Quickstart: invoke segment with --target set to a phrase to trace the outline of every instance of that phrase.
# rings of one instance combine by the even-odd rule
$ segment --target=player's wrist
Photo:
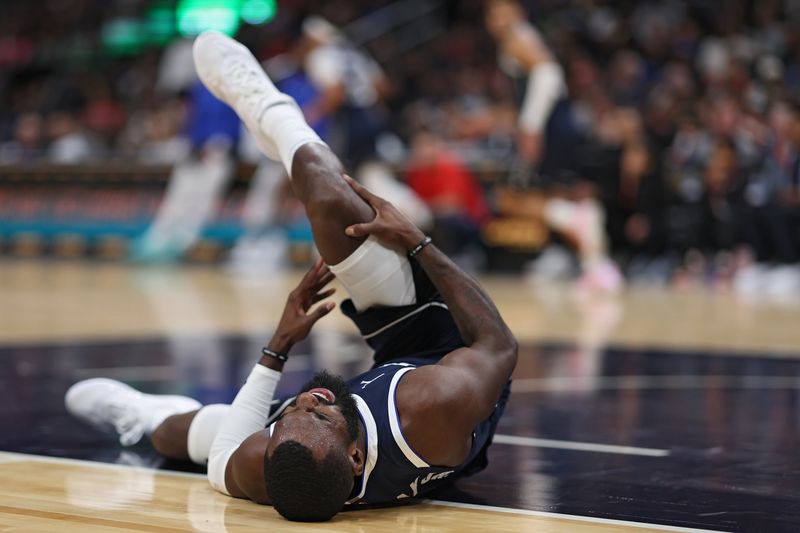
[[[432,237],[428,236],[424,236],[424,238],[413,248],[407,254],[409,258],[414,258],[420,255],[427,248],[432,244]]]
[[[265,347],[268,351],[284,356],[288,355],[294,343],[286,336],[280,333],[276,333],[270,341]]]
[[[413,230],[408,232],[404,238],[404,248],[407,254],[409,254],[423,242],[427,237],[422,231],[415,227]]]
[[[293,344],[276,335],[262,350],[262,356],[259,361],[258,364],[272,370],[281,372],[285,363],[288,359],[288,353]]]

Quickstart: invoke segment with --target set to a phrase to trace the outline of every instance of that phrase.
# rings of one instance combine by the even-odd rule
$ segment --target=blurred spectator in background
[[[751,174],[745,196],[750,206],[751,219],[747,225],[749,243],[753,245],[756,261],[763,262],[773,261],[784,264],[796,263],[800,257],[798,246],[798,220],[800,214],[798,199],[798,188],[800,177],[800,170],[798,160],[798,147],[800,128],[800,117],[782,101],[774,105],[769,114],[770,130],[761,147],[757,170]]]
[[[613,206],[607,210],[610,219],[608,225],[611,249],[617,252],[620,257],[628,261],[631,273],[649,282],[664,283],[670,267],[670,259],[664,256],[667,252],[667,203],[668,191],[663,180],[663,170],[656,155],[657,149],[643,141],[630,146],[621,156],[619,167],[619,189]]]
[[[705,193],[702,198],[701,205],[702,216],[693,232],[697,240],[691,246],[709,255],[719,251],[732,251],[741,241],[740,225],[743,220],[741,209],[741,192],[744,184],[741,164],[733,142],[725,138],[719,138],[715,142],[710,155],[706,163],[703,175]]]
[[[38,113],[32,112],[19,114],[14,127],[13,138],[1,144],[0,145],[0,164],[15,164],[22,163],[33,160],[41,154],[44,144],[43,122],[41,117]]]
[[[582,218],[605,224],[610,251],[630,275],[651,281],[733,279],[736,290],[763,290],[795,278],[800,292],[798,229],[797,110],[800,88],[800,8],[795,0],[724,0],[644,0],[637,2],[518,2],[511,0],[469,0],[433,2],[416,12],[410,2],[383,12],[393,1],[346,0],[324,4],[303,0],[280,3],[277,17],[267,25],[241,25],[240,37],[264,59],[282,54],[292,60],[297,99],[304,92],[316,95],[302,105],[310,120],[328,117],[327,138],[352,165],[370,158],[377,134],[391,124],[412,146],[412,164],[420,168],[414,133],[421,129],[436,131],[436,148],[473,170],[478,190],[495,197],[513,162],[513,144],[557,184],[551,198],[580,205],[590,198],[602,210]],[[22,164],[37,160],[82,161],[122,158],[164,163],[186,159],[188,42],[178,38],[175,26],[169,38],[129,50],[110,47],[106,40],[111,21],[144,19],[155,1],[110,3],[94,0],[38,1],[5,3],[0,25],[0,161]],[[478,222],[461,199],[462,233],[475,241]],[[429,186],[441,178],[445,190],[453,176],[437,178],[428,170]],[[392,163],[402,168],[406,153],[401,147]],[[248,216],[257,227],[271,217]],[[574,187],[575,175],[591,183]],[[248,214],[272,213],[253,207]],[[393,13],[391,23],[384,24],[385,13]]]
[[[189,105],[186,98],[178,96],[167,99],[162,103],[146,111],[141,119],[142,137],[137,148],[138,158],[147,163],[156,164],[174,164],[184,161],[189,157],[192,146],[192,141],[185,133]]]
[[[460,161],[458,157],[447,149],[441,137],[430,130],[419,130],[411,140],[411,153],[408,164],[407,177],[408,185],[431,209],[434,219],[434,237],[448,254],[456,257],[469,252],[474,253],[480,249],[480,227],[489,217],[490,213],[482,190],[474,174]]]
[[[93,156],[95,152],[92,142],[75,113],[67,110],[60,110],[52,113],[46,118],[46,126],[49,143],[47,154],[49,160],[54,163],[65,164],[72,164],[84,161]]]
[[[748,257],[737,280],[737,288],[742,292],[756,294],[765,292],[780,294],[800,288],[800,280],[793,268],[800,258],[800,115],[797,108],[792,108],[783,102],[776,102],[769,114],[769,132],[761,147],[756,169],[751,173],[743,195],[747,206],[744,221],[744,237],[752,252],[752,257]]]

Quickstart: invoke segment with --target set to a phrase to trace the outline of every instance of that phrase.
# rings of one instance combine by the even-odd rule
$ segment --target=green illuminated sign
[[[276,4],[275,0],[244,0],[242,3],[240,14],[243,21],[249,24],[256,25],[264,23],[272,19],[276,13]]]
[[[177,32],[184,36],[192,37],[206,30],[213,29],[229,35],[234,35],[242,22],[253,25],[263,24],[273,19],[277,12],[276,0],[179,0],[176,8],[170,0],[153,0],[147,12],[140,18],[121,17],[106,21],[101,31],[101,41],[104,52],[114,55],[134,55],[140,53],[149,46],[164,46],[174,38]]]
[[[235,34],[239,27],[241,21],[251,24],[261,24],[270,20],[275,16],[277,9],[275,0],[180,0],[176,11],[178,30],[183,36],[192,36],[206,30],[216,30],[229,35]]]

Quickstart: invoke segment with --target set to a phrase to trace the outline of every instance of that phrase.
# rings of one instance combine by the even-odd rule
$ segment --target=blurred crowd
[[[570,156],[576,164],[538,178],[533,185],[551,190],[578,182],[588,183],[605,208],[605,221],[612,253],[632,278],[660,282],[730,284],[745,292],[800,290],[800,277],[792,268],[800,259],[800,0],[681,0],[603,1],[529,0],[520,3],[564,71],[568,91],[565,118],[579,140]],[[399,11],[389,1],[337,0],[323,3],[292,0],[280,3],[277,17],[266,26],[242,26],[237,36],[287,84],[281,88],[299,99],[310,121],[352,166],[377,158],[404,169],[410,185],[459,240],[471,241],[495,207],[493,192],[498,183],[476,177],[480,170],[508,171],[513,161],[519,90],[498,65],[497,49],[485,26],[485,4],[482,0],[406,1]],[[163,163],[177,162],[211,142],[240,143],[235,123],[221,110],[210,132],[196,116],[210,111],[191,74],[188,41],[179,39],[126,54],[102,49],[101,43],[110,23],[142,15],[155,3],[147,0],[46,0],[5,3],[0,36],[0,165],[42,159],[59,163],[124,157]],[[348,38],[348,49],[322,52],[334,31]],[[558,149],[559,135],[549,135],[544,150]],[[325,18],[309,23],[311,13]]]

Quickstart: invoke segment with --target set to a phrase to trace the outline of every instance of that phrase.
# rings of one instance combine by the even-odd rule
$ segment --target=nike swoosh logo
[[[363,389],[368,385],[385,375],[385,373],[383,373],[372,379],[373,380],[365,381],[361,381],[362,386],[362,390]]]

